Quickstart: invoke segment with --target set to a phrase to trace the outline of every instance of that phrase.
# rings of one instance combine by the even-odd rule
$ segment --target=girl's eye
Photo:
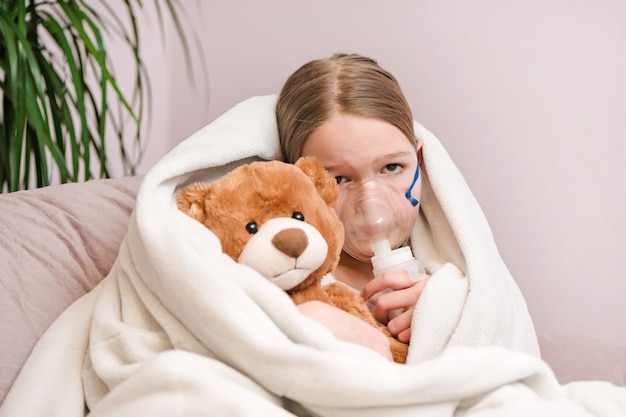
[[[252,221],[248,223],[247,223],[245,227],[247,232],[250,234],[256,234],[258,231],[258,227],[256,222]]]
[[[300,212],[295,212],[292,214],[292,218],[293,218],[300,221],[304,221],[304,215]]]
[[[337,184],[342,184],[348,180],[345,177],[341,176],[335,176],[335,181],[336,179]]]
[[[396,173],[400,171],[401,171],[402,168],[400,164],[394,163],[390,164],[386,164],[383,171],[389,173]]]

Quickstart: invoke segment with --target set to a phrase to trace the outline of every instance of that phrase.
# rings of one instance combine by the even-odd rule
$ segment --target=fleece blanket
[[[301,315],[285,293],[255,272],[223,255],[217,238],[197,222],[178,211],[173,200],[178,189],[192,181],[211,181],[241,163],[279,157],[274,113],[275,95],[245,100],[177,146],[146,175],[121,250],[110,274],[93,290],[66,310],[40,340],[0,409],[0,416],[162,416],[243,415],[266,416],[517,416],[521,415],[626,416],[626,394],[623,389],[603,382],[581,382],[561,387],[547,365],[539,359],[533,324],[520,291],[500,257],[484,215],[463,178],[435,136],[416,123],[418,137],[424,141],[424,179],[421,216],[411,237],[414,251],[432,275],[417,306],[412,323],[413,333],[407,365],[396,364],[366,348],[337,340],[323,326]]]

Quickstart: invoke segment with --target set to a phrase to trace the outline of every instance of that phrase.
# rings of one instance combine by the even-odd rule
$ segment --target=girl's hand
[[[393,360],[390,349],[390,343],[386,336],[380,331],[359,318],[352,315],[340,309],[320,301],[310,301],[297,305],[298,308],[301,313],[321,323],[333,333],[337,339],[362,345],[375,351],[381,354],[390,360]]]
[[[380,322],[386,324],[391,334],[395,336],[402,342],[409,343],[411,336],[411,322],[415,306],[430,276],[426,275],[424,279],[416,282],[410,279],[409,274],[404,271],[391,271],[382,274],[369,282],[363,289],[361,294],[364,299],[368,300],[373,296],[387,289],[394,290],[379,294],[375,302],[375,307],[374,316]],[[404,311],[401,314],[389,320],[389,316],[390,312],[399,309]]]

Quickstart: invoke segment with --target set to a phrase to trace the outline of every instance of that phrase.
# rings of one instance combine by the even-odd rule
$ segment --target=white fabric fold
[[[178,211],[173,200],[177,190],[191,181],[212,181],[242,162],[279,157],[274,111],[275,95],[245,100],[177,146],[146,175],[128,231],[113,269],[97,288],[69,308],[42,338],[0,409],[0,416],[83,416],[83,402],[94,416],[150,415],[155,416],[247,415],[394,416],[482,416],[553,415],[588,416],[601,410],[626,413],[625,390],[608,384],[588,382],[567,390],[558,384],[548,366],[537,357],[538,351],[533,326],[522,295],[500,257],[484,215],[463,178],[435,136],[416,123],[418,137],[424,141],[424,180],[421,216],[412,235],[414,250],[432,276],[417,306],[412,325],[413,333],[407,366],[396,364],[365,348],[336,340],[323,326],[301,315],[286,294],[250,268],[236,263],[222,253],[217,238],[197,222]]]

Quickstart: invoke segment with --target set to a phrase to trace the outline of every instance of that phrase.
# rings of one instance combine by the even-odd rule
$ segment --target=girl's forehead
[[[303,147],[302,156],[316,156],[327,169],[331,170],[335,167],[360,166],[367,166],[378,162],[385,164],[392,163],[394,158],[414,157],[414,150],[413,145],[399,129],[389,123],[381,120],[351,115],[339,114],[323,124],[310,134]]]
[[[318,153],[326,152],[330,153],[343,149],[370,148],[383,148],[391,146],[409,147],[413,146],[400,129],[383,120],[341,113],[337,113],[327,121],[323,123],[310,134],[304,143],[303,152],[314,150]]]

